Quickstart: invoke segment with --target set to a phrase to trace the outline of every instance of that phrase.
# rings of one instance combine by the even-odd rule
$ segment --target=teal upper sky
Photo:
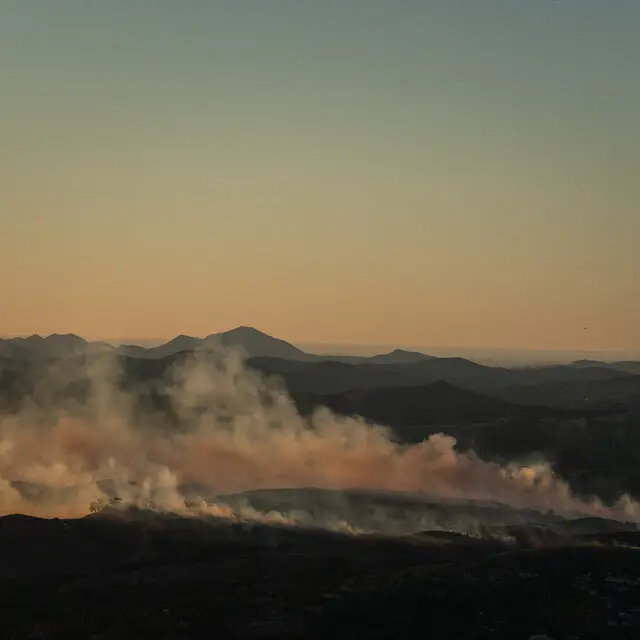
[[[640,0],[132,0],[32,2],[5,0],[0,5],[0,169],[1,269],[17,274],[5,293],[16,312],[0,326],[0,333],[65,330],[104,335],[106,331],[153,338],[179,332],[204,334],[236,324],[257,324],[286,338],[395,343],[640,349],[640,307],[633,301],[640,269],[637,246],[640,235]],[[301,295],[314,298],[309,316],[299,308]],[[179,300],[183,314],[165,307],[164,299]],[[379,319],[375,329],[360,329],[373,313]],[[63,289],[61,305],[51,302],[54,288]],[[25,287],[41,302],[22,300]],[[119,317],[105,318],[116,307]]]

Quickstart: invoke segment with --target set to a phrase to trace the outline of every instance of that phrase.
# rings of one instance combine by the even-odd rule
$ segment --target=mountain
[[[314,395],[293,395],[299,410],[304,414],[309,414],[315,409],[322,406],[327,407],[335,413],[348,416],[360,416],[371,422],[393,426],[418,426],[422,425],[490,422],[522,413],[525,408],[485,395],[457,387],[442,380],[424,386],[359,389],[336,394]]]
[[[593,360],[586,359],[582,359],[570,363],[569,367],[580,369],[590,368],[597,367],[606,367],[607,365],[605,362]]]
[[[38,335],[34,335],[22,338],[13,338],[4,342],[9,342],[13,345],[26,350],[30,357],[42,358],[63,357],[84,350],[88,344],[86,340],[74,334],[53,334],[46,337]]]
[[[130,344],[124,344],[126,345],[121,345],[114,350],[119,354],[128,358],[147,359],[152,357],[150,354],[150,349],[145,348],[138,345]]]
[[[432,360],[437,357],[429,355],[423,353],[398,349],[396,349],[388,353],[376,355],[363,359],[363,360],[373,364],[401,364],[419,362],[427,360]]]
[[[224,332],[210,335],[203,341],[208,345],[220,344],[226,347],[242,348],[249,357],[273,357],[292,360],[312,360],[314,356],[305,352],[284,340],[272,337],[252,327],[243,326]]]
[[[468,386],[474,380],[500,377],[506,370],[484,366],[461,358],[432,358],[406,363],[376,363],[368,359],[358,363],[348,363],[335,360],[317,360],[306,362],[267,358],[253,358],[248,361],[248,365],[259,370],[268,375],[279,375],[290,390],[315,393],[339,393],[355,389],[367,389],[378,387],[420,386],[443,380],[462,386]]]
[[[200,338],[184,335],[180,335],[161,345],[145,349],[135,345],[125,345],[118,348],[118,352],[129,357],[160,359],[166,358],[178,353],[195,351],[201,349],[212,349],[218,347],[236,348],[241,350],[249,357],[272,357],[295,361],[314,358],[286,341],[268,335],[252,327],[243,326],[224,332],[211,334],[204,338]]]
[[[640,376],[602,366],[582,368],[560,365],[514,369],[486,366],[461,358],[437,358],[404,364],[377,364],[367,361],[357,364],[325,360],[305,362],[268,358],[253,358],[247,364],[265,374],[279,376],[290,391],[302,393],[337,394],[356,389],[368,389],[388,387],[418,387],[441,381],[517,404],[591,408],[621,406],[640,406]]]
[[[209,349],[220,346],[240,348],[247,357],[249,366],[269,375],[278,375],[292,393],[339,394],[352,390],[397,387],[421,387],[440,381],[516,404],[574,407],[609,408],[616,406],[636,407],[640,405],[640,363],[631,361],[607,363],[593,360],[577,361],[569,365],[536,366],[511,369],[480,364],[460,357],[435,357],[422,353],[398,349],[371,357],[320,355],[310,354],[283,340],[270,336],[254,327],[242,326],[225,332],[209,334],[205,339],[181,334],[166,343],[152,348],[130,345],[115,347],[103,342],[89,342],[74,334],[29,337],[0,340],[0,354],[5,366],[11,369],[10,361],[29,363],[41,361],[43,367],[53,358],[94,355],[110,350],[122,357],[122,365],[137,379],[153,378],[169,368],[176,357],[181,358],[198,349]]]
[[[617,362],[609,363],[609,368],[612,368],[616,370],[635,375],[640,375],[640,361],[619,361]]]
[[[434,357],[422,353],[396,349],[388,353],[371,356],[339,355],[319,355],[308,353],[286,341],[269,335],[253,327],[241,326],[227,331],[210,334],[204,338],[195,337],[181,334],[163,344],[147,348],[134,344],[126,344],[116,347],[105,342],[89,342],[74,334],[59,335],[55,334],[45,337],[35,335],[24,338],[0,339],[0,356],[17,359],[50,358],[63,357],[74,354],[113,351],[120,355],[133,358],[163,359],[178,353],[213,348],[218,346],[241,349],[248,358],[276,358],[296,362],[309,362],[332,361],[353,364],[369,363],[374,364],[407,364],[435,359]]]
[[[614,371],[618,371],[635,375],[640,375],[640,361],[622,361],[606,362],[583,359],[574,362],[569,365],[570,367],[580,369],[603,368]]]
[[[146,357],[157,359],[164,358],[182,352],[193,351],[201,347],[203,343],[202,339],[184,335],[179,335],[168,342],[158,346],[145,349]],[[126,350],[131,351],[131,346],[128,345]]]
[[[92,353],[111,350],[125,357],[160,359],[179,353],[221,346],[240,349],[249,357],[272,357],[290,360],[311,360],[318,357],[307,353],[287,342],[268,335],[254,328],[242,326],[225,332],[211,334],[204,338],[180,335],[161,345],[149,348],[128,344],[115,347],[105,342],[89,342],[74,334],[55,334],[45,337],[37,335],[21,338],[0,339],[0,356],[20,360],[58,358],[83,353]]]

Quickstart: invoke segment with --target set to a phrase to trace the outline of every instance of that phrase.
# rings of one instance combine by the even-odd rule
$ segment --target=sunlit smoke
[[[39,380],[34,395],[20,412],[0,418],[0,515],[18,512],[47,517],[80,517],[109,499],[106,482],[122,504],[195,514],[207,513],[231,519],[258,519],[286,524],[299,524],[304,518],[277,512],[260,514],[249,508],[234,510],[213,500],[188,503],[179,488],[187,484],[205,487],[209,494],[271,488],[363,489],[435,495],[447,499],[495,500],[514,507],[638,520],[640,512],[636,503],[626,496],[612,507],[574,497],[568,485],[553,474],[549,466],[504,467],[482,461],[472,453],[457,453],[454,438],[439,434],[411,447],[394,442],[388,429],[319,409],[311,418],[302,418],[282,386],[274,379],[264,377],[246,367],[238,352],[198,353],[176,368],[162,383],[162,391],[169,400],[175,420],[169,425],[150,410],[141,413],[135,399],[145,390],[119,384],[121,374],[115,358],[102,353],[79,365],[63,360]],[[63,401],[61,391],[85,380],[89,396],[75,403]],[[350,524],[335,522],[332,527],[349,529]]]

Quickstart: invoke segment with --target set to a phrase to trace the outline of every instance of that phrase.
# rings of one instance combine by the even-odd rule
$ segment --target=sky
[[[640,353],[640,76],[640,2],[636,0],[321,0],[129,0],[33,2],[2,0],[0,12],[0,336],[75,332],[89,338],[168,338],[180,333],[200,336],[246,324],[291,341],[532,349],[611,350]]]

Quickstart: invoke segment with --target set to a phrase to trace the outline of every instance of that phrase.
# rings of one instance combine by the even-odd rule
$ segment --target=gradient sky
[[[245,323],[292,341],[640,351],[640,1],[634,0],[158,0],[50,1],[1,0],[0,19],[0,335],[73,332],[89,337],[162,338],[181,333],[204,335]]]

